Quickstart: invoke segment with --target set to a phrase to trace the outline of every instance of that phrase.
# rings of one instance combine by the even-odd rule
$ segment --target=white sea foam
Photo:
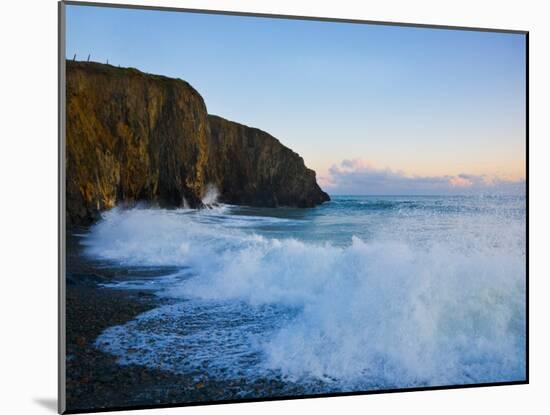
[[[206,205],[208,206],[216,204],[218,200],[219,196],[219,192],[216,186],[212,184],[207,184],[205,192],[202,198],[202,202]]]
[[[292,382],[323,381],[332,388],[350,390],[368,387],[397,387],[520,380],[525,375],[525,254],[518,246],[524,244],[521,224],[511,223],[507,227],[485,220],[455,230],[455,237],[432,238],[428,244],[414,243],[409,234],[366,240],[350,236],[347,246],[335,246],[323,240],[314,243],[288,238],[278,239],[253,233],[246,225],[235,226],[242,217],[209,213],[151,210],[112,211],[93,228],[86,242],[88,254],[130,265],[173,265],[190,267],[195,277],[176,281],[161,292],[184,302],[154,310],[123,326],[108,329],[97,341],[99,346],[120,357],[122,363],[146,364],[177,372],[206,367],[216,376],[270,376],[275,373]],[[272,225],[273,218],[254,218]],[[500,229],[479,229],[480,223]],[[139,353],[126,353],[137,348]]]

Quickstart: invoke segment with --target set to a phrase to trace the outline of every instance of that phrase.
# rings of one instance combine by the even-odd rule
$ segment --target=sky
[[[514,192],[524,187],[526,150],[525,83],[525,36],[520,34],[417,28],[395,26],[204,14],[68,5],[67,9],[66,54],[69,59],[85,60],[90,53],[92,60],[183,79],[195,87],[204,98],[209,113],[267,131],[303,157],[307,166],[315,170],[320,185],[331,194],[434,194],[480,192]]]

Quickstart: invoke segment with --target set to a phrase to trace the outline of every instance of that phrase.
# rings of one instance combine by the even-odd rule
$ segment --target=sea
[[[102,288],[147,291],[163,300],[153,309],[124,324],[106,329],[95,341],[95,347],[116,357],[119,365],[140,365],[190,377],[220,380],[274,381],[307,394],[518,381],[526,379],[526,200],[524,196],[333,196],[331,201],[312,209],[243,207],[223,204],[200,210],[141,207],[109,210],[80,239],[86,257],[125,271],[126,278],[102,284]],[[241,397],[255,398],[256,389],[243,387]]]

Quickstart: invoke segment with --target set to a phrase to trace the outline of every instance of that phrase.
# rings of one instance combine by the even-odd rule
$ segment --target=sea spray
[[[206,187],[202,200],[203,204],[207,206],[211,206],[217,204],[219,196],[219,191],[216,186],[212,184],[208,184]]]
[[[525,373],[525,240],[521,200],[485,202],[414,199],[413,203],[395,204],[395,200],[385,200],[383,206],[372,204],[370,199],[340,203],[337,198],[333,205],[317,211],[311,221],[242,215],[239,208],[225,207],[223,211],[192,212],[153,210],[110,211],[91,231],[86,241],[88,254],[127,265],[175,265],[189,268],[191,277],[167,281],[157,293],[181,301],[146,313],[129,323],[106,330],[97,340],[97,346],[118,356],[121,363],[143,364],[183,374],[203,366],[211,376],[229,379],[243,375],[254,378],[277,378],[315,390],[344,390],[522,380]],[[347,242],[333,243],[334,227],[340,229]],[[352,231],[345,227],[350,220],[355,224]],[[140,353],[127,354],[127,350],[139,348]]]

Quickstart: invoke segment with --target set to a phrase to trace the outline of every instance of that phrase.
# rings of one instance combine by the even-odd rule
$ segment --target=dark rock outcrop
[[[306,168],[302,158],[267,133],[207,114],[205,103],[198,92],[182,80],[147,74],[131,68],[119,68],[97,63],[67,61],[66,196],[67,223],[72,224],[84,224],[93,222],[100,212],[118,205],[131,205],[142,200],[162,206],[177,207],[186,203],[191,207],[202,207],[201,199],[211,184],[217,187],[222,202],[260,206],[282,206],[311,207],[330,199],[316,184],[315,172]]]
[[[213,115],[208,116],[210,130],[209,161],[207,167],[207,176],[210,182],[215,183],[220,192],[220,201],[233,204],[266,207],[290,206],[297,207],[313,207],[330,199],[317,185],[315,172],[305,166],[302,157],[280,143],[276,138],[261,130],[245,126]]]

